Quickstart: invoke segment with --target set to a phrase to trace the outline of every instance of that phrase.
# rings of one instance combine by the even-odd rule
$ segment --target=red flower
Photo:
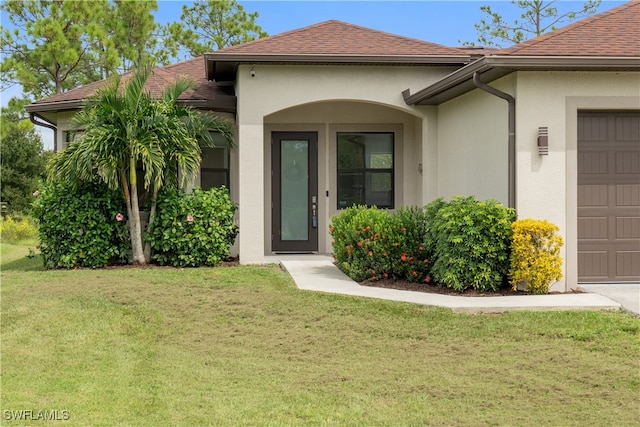
[[[424,259],[424,263],[426,264],[430,261],[428,259]]]
[[[373,252],[371,251],[369,251],[368,254],[369,256],[373,256]]]
[[[382,255],[384,256],[382,257],[386,257],[389,255],[385,252],[384,251]]]
[[[358,243],[357,241],[357,246],[360,247],[362,247],[364,243],[363,241],[359,241]]]
[[[401,260],[404,261],[408,260],[407,259],[407,257],[406,253],[403,253],[401,256]]]
[[[422,251],[424,250],[423,246],[419,246],[419,250]]]
[[[413,276],[417,276],[417,272],[415,271],[411,271],[411,273]]]
[[[386,272],[384,272],[383,275],[385,278],[388,278],[388,273]]]
[[[431,282],[431,278],[432,277],[428,276],[423,280],[427,283],[430,283]]]

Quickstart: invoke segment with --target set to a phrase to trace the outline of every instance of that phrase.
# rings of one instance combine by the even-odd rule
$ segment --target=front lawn
[[[69,420],[61,425],[437,425],[458,426],[491,425],[637,425],[640,387],[640,320],[622,312],[516,312],[499,315],[460,315],[446,310],[394,302],[298,291],[289,277],[275,266],[184,269],[165,268],[43,271],[37,258],[27,259],[27,247],[2,244],[1,301],[2,425],[43,425],[42,421],[9,421],[10,415],[26,410],[68,411]]]

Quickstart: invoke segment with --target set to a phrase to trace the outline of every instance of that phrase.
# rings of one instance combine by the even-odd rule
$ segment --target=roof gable
[[[554,31],[516,45],[510,48],[497,52],[498,55],[537,56],[584,56],[627,57],[640,56],[640,0],[632,0],[630,2],[609,10],[574,23]]]
[[[460,56],[460,50],[424,41],[392,34],[355,25],[336,20],[329,20],[320,23],[286,32],[270,37],[260,39],[240,45],[229,47],[215,53],[302,55],[407,55],[447,55]]]

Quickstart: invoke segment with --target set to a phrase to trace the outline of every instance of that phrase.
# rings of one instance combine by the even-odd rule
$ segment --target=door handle
[[[318,227],[317,210],[317,195],[316,197],[315,195],[311,197],[312,206],[312,225],[313,229]]]

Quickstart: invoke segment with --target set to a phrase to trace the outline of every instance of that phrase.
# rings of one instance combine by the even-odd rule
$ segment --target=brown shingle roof
[[[149,91],[153,97],[160,97],[164,88],[176,81],[178,77],[186,77],[193,81],[198,89],[185,91],[178,99],[182,101],[212,102],[221,97],[232,95],[226,90],[221,89],[214,83],[207,80],[204,71],[204,59],[203,56],[162,67],[155,67],[145,85],[145,89]],[[83,100],[93,95],[111,79],[105,79],[65,92],[35,102],[29,107],[29,111],[37,111],[38,105],[45,104],[60,103]],[[121,85],[131,77],[133,73],[129,72],[121,76]]]
[[[640,1],[634,0],[625,4],[569,25],[562,28],[516,45],[510,48],[495,52],[499,55],[536,56],[606,56],[623,57],[640,56]]]
[[[278,34],[274,36],[260,39],[240,45],[229,47],[215,52],[220,54],[229,53],[245,54],[338,55],[447,55],[461,56],[459,50],[432,43],[379,31],[335,20],[330,20],[309,26]]]

